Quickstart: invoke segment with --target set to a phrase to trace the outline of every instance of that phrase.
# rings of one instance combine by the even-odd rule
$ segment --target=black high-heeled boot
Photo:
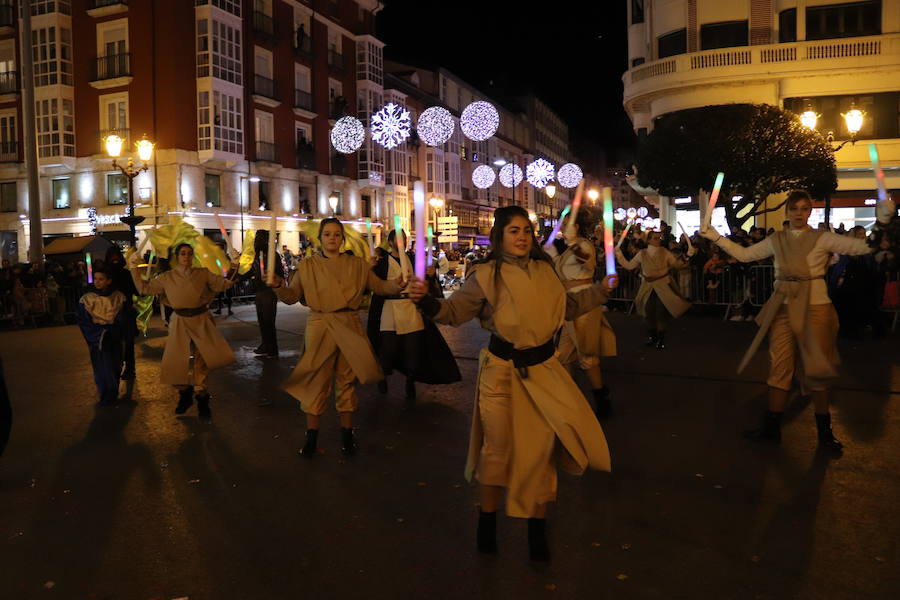
[[[212,416],[209,402],[211,397],[207,390],[205,390],[195,395],[195,399],[197,403],[198,413],[198,418],[208,420],[212,418]]]
[[[595,403],[595,414],[598,419],[608,418],[611,413],[611,405],[610,392],[609,387],[605,385],[600,388],[592,390]]]
[[[546,519],[534,518],[528,518],[528,532],[529,554],[531,560],[536,561],[545,562],[550,560],[550,552],[546,537]]]
[[[191,387],[187,387],[179,390],[179,400],[174,413],[180,415],[185,413],[193,404],[193,391]]]
[[[314,458],[317,452],[317,447],[318,429],[307,429],[305,435],[305,442],[303,448],[297,452],[305,458],[310,459]]]
[[[479,552],[486,554],[497,554],[498,550],[496,535],[496,512],[489,512],[479,511],[479,517],[477,531],[477,547]]]
[[[355,454],[358,448],[354,437],[353,428],[347,428],[341,427],[341,437],[342,443],[341,452],[347,456],[351,456]]]
[[[818,442],[820,446],[826,449],[836,451],[841,451],[843,447],[842,443],[834,437],[831,424],[831,417],[830,413],[820,414],[816,413],[815,416],[818,434]]]
[[[775,412],[768,409],[764,416],[762,426],[758,429],[743,432],[743,437],[746,439],[761,441],[769,441],[778,444],[781,442],[781,423],[783,412]]]

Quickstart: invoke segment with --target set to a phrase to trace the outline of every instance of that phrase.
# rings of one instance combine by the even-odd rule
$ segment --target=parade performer
[[[261,336],[261,344],[255,349],[254,354],[273,358],[278,356],[278,348],[276,328],[276,319],[278,298],[271,288],[266,284],[264,270],[268,264],[269,230],[257,230],[253,243],[255,260],[248,276],[253,279],[255,292],[255,302],[257,318]],[[281,256],[277,252],[274,263],[276,276],[283,278],[285,273]]]
[[[406,397],[409,402],[416,399],[415,381],[434,385],[453,383],[462,379],[458,367],[450,349],[437,327],[429,320],[423,319],[414,303],[404,295],[386,296],[373,294],[368,313],[367,334],[379,358],[385,377],[379,384],[379,392],[386,393],[387,389],[386,377],[395,369],[406,375]],[[394,229],[387,235],[391,253],[378,259],[373,271],[381,280],[394,281],[403,275]],[[429,267],[430,275],[427,279],[431,295],[443,297],[442,289],[435,276],[433,267]]]
[[[283,388],[299,401],[308,421],[304,445],[299,453],[308,459],[316,455],[320,418],[334,387],[336,408],[340,415],[342,452],[351,456],[356,449],[351,419],[359,402],[354,387],[355,379],[364,384],[380,381],[383,376],[372,348],[362,329],[357,313],[368,289],[384,296],[396,296],[402,288],[399,282],[384,281],[375,276],[366,259],[341,252],[345,239],[343,224],[337,218],[325,218],[319,224],[317,238],[323,251],[300,262],[287,288],[281,278],[275,277],[274,289],[279,299],[287,304],[300,302],[311,309],[306,326],[303,355]]]
[[[196,399],[199,418],[211,419],[210,398],[207,383],[209,371],[234,362],[234,355],[228,344],[216,328],[208,306],[217,293],[230,288],[234,283],[232,279],[213,272],[208,267],[195,267],[195,249],[188,241],[175,244],[170,261],[171,269],[148,281],[144,280],[138,265],[141,259],[135,252],[129,259],[134,283],[140,295],[164,294],[174,313],[169,324],[160,373],[160,382],[175,386],[180,395],[175,414],[184,414]],[[195,233],[192,237],[203,252],[205,260],[216,251],[220,252],[219,264],[225,255],[211,240]],[[161,250],[154,240],[155,249]],[[191,356],[194,360],[191,369]]]
[[[122,253],[118,246],[114,245],[107,250],[104,263],[112,282],[112,288],[122,293],[125,299],[123,310],[123,319],[129,325],[122,331],[123,359],[123,368],[120,379],[131,380],[135,378],[135,360],[134,345],[137,332],[137,313],[134,300],[137,293]]]
[[[474,473],[480,484],[480,509],[476,546],[483,553],[496,553],[496,511],[503,491],[506,487],[506,515],[528,519],[529,552],[533,561],[550,559],[545,533],[546,505],[557,498],[557,464],[570,473],[582,474],[587,467],[609,472],[610,458],[605,436],[584,395],[555,356],[554,335],[567,319],[572,319],[604,303],[611,288],[609,278],[577,293],[567,294],[548,257],[537,243],[528,213],[517,205],[495,209],[491,238],[492,249],[485,262],[474,266],[464,285],[447,300],[428,297],[426,283],[416,279],[410,287],[410,298],[419,303],[422,313],[437,322],[458,326],[476,317],[491,334],[489,347],[480,354],[478,381],[466,469],[468,480]]]
[[[616,356],[616,336],[606,317],[602,305],[572,320],[567,320],[562,329],[558,346],[560,362],[571,371],[577,366],[585,372],[590,382],[595,403],[595,411],[598,418],[606,418],[611,412],[610,390],[603,382],[601,367],[601,356]],[[581,210],[577,215],[574,228],[565,227],[567,248],[555,261],[556,271],[568,293],[574,294],[590,287],[593,283],[594,272],[597,264],[595,247],[588,238],[591,225],[590,213]]]
[[[123,342],[127,330],[134,327],[133,318],[129,319],[126,309],[126,298],[122,292],[114,289],[112,272],[108,267],[102,266],[93,270],[94,291],[88,292],[81,297],[76,308],[76,320],[88,347],[96,386],[98,390],[100,406],[111,406],[117,403],[119,383],[123,361]]]
[[[748,247],[741,246],[723,237],[711,228],[701,230],[701,235],[710,240],[741,262],[751,262],[774,256],[775,282],[774,291],[756,318],[759,330],[738,368],[741,373],[768,332],[770,365],[768,380],[768,407],[761,429],[745,432],[746,438],[780,443],[782,418],[795,375],[801,384],[801,389],[811,392],[814,403],[819,446],[839,452],[843,445],[833,435],[829,406],[828,385],[837,377],[839,360],[836,344],[838,329],[837,315],[828,295],[824,275],[832,254],[861,255],[874,251],[865,240],[813,229],[807,224],[813,208],[809,193],[797,189],[788,194],[785,206],[790,228],[775,233],[761,242]],[[878,203],[877,214],[879,223],[887,223],[896,212],[893,201],[889,200]]]
[[[661,246],[661,232],[651,230],[647,235],[647,248],[641,250],[631,259],[626,259],[618,247],[615,251],[616,258],[625,269],[633,270],[640,266],[642,280],[634,301],[639,315],[645,318],[649,328],[648,346],[655,345],[657,349],[664,349],[666,330],[671,319],[681,317],[692,305],[680,295],[671,276],[671,270],[680,266],[684,259],[677,258],[669,251]],[[689,249],[688,256],[694,254]]]

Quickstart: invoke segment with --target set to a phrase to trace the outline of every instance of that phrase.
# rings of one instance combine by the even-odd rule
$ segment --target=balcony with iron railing
[[[95,64],[94,81],[99,81],[130,76],[130,53],[122,53],[118,54],[97,57]]]
[[[272,142],[256,141],[256,160],[261,161],[275,163],[279,162],[278,153],[278,149],[275,143]]]
[[[295,89],[295,94],[294,107],[311,112],[313,111],[313,104],[311,92],[297,89]]]
[[[92,8],[103,8],[116,5],[128,5],[128,0],[91,0]]]
[[[305,35],[299,43],[295,33],[294,48],[295,55],[299,57],[311,60],[313,56],[312,41],[309,35]]]
[[[330,69],[336,73],[343,74],[345,66],[343,54],[332,49],[328,51],[328,65]]]
[[[19,155],[18,151],[19,143],[16,141],[0,141],[0,162],[4,163],[15,162],[19,162]]]
[[[315,153],[313,144],[302,141],[298,143],[296,151],[296,166],[298,169],[315,170]]]
[[[625,105],[629,107],[665,90],[672,92],[681,88],[702,87],[719,83],[734,84],[750,84],[783,79],[795,80],[817,75],[832,77],[839,74],[853,74],[862,70],[887,74],[900,69],[900,34],[885,35],[734,47],[682,54],[645,63],[628,70],[623,76]]]
[[[253,12],[253,29],[257,36],[263,37],[271,41],[275,41],[275,29],[274,20],[272,16],[257,10]]]
[[[19,90],[17,71],[8,71],[6,72],[0,73],[0,94],[6,94],[17,93]]]
[[[254,80],[254,94],[278,101],[277,88],[276,82],[273,79],[260,75],[255,75]]]

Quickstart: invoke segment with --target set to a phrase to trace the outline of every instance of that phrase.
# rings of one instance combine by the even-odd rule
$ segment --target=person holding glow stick
[[[140,295],[165,295],[166,301],[175,310],[169,325],[161,367],[160,382],[172,385],[179,391],[179,401],[174,413],[183,415],[196,400],[200,419],[211,419],[210,396],[207,386],[208,371],[235,362],[231,348],[216,328],[215,323],[209,312],[209,305],[216,294],[235,285],[231,279],[202,267],[194,267],[194,247],[188,243],[179,243],[172,251],[171,269],[148,281],[144,280],[138,268],[141,258],[135,253],[128,258],[134,285]],[[237,264],[233,262],[230,267],[237,270]]]
[[[685,262],[685,258],[678,258],[667,249],[661,246],[662,233],[658,231],[648,231],[647,236],[647,247],[641,250],[631,259],[626,259],[620,248],[616,247],[615,256],[623,268],[630,270],[640,268],[642,281],[634,300],[638,313],[646,319],[649,329],[647,346],[653,346],[661,350],[665,348],[665,338],[669,321],[673,318],[678,318],[692,306],[680,293],[670,275],[671,270],[680,266]],[[687,256],[692,256],[694,252],[690,248]]]
[[[861,255],[873,252],[866,240],[811,228],[808,223],[812,210],[812,199],[805,190],[794,190],[787,195],[785,207],[790,229],[777,232],[752,246],[744,247],[727,239],[710,227],[701,229],[701,234],[740,262],[752,262],[774,256],[775,290],[756,318],[759,330],[737,369],[741,372],[755,353],[765,336],[769,337],[768,407],[761,428],[744,433],[748,439],[780,443],[782,417],[794,379],[799,380],[801,389],[811,392],[814,404],[819,446],[839,453],[843,445],[833,435],[829,405],[829,385],[837,376],[839,359],[836,346],[838,318],[828,295],[824,275],[833,254]],[[897,212],[893,201],[888,198],[878,203],[876,210],[877,221],[876,228],[883,228]]]
[[[300,262],[287,287],[279,275],[274,276],[273,289],[281,301],[287,304],[301,303],[310,308],[304,339],[305,348],[299,361],[283,388],[298,400],[306,416],[307,428],[301,455],[313,459],[317,453],[319,424],[333,390],[341,427],[341,450],[346,455],[353,455],[357,448],[352,427],[352,417],[358,405],[354,382],[375,383],[384,378],[370,343],[363,332],[357,313],[368,290],[387,297],[398,295],[403,288],[402,281],[382,281],[372,272],[366,259],[340,252],[345,240],[344,228],[339,219],[331,217],[321,220],[317,235],[322,252]]]
[[[122,380],[132,380],[136,377],[134,342],[138,333],[137,326],[137,313],[134,307],[134,297],[138,295],[125,261],[121,251],[116,245],[112,245],[107,250],[104,263],[113,281],[113,288],[123,294],[125,301],[122,312],[124,318],[130,325],[123,329],[121,340],[123,347],[122,353],[124,366],[121,375]]]
[[[566,320],[562,329],[558,346],[560,362],[571,372],[577,367],[584,371],[590,382],[597,418],[602,419],[608,417],[611,411],[610,390],[603,380],[601,368],[601,358],[617,355],[616,336],[606,317],[602,305],[572,320]],[[556,272],[568,293],[575,294],[592,286],[597,261],[595,249],[589,238],[592,225],[590,212],[580,211],[575,219],[575,227],[565,226],[567,248],[555,261]]]
[[[119,380],[123,362],[123,340],[127,329],[134,326],[133,317],[130,321],[125,313],[126,303],[125,295],[120,291],[115,289],[113,277],[108,267],[100,266],[93,269],[93,281],[94,291],[83,294],[76,308],[76,321],[88,346],[95,383],[99,394],[98,406],[111,406],[117,404],[118,398]]]
[[[506,487],[506,515],[527,519],[530,559],[543,562],[551,558],[545,535],[546,505],[557,497],[557,464],[573,474],[581,474],[588,468],[610,471],[609,452],[603,432],[585,396],[556,358],[554,336],[567,319],[574,319],[606,302],[608,292],[615,287],[608,279],[568,295],[546,254],[538,244],[527,210],[517,205],[496,209],[490,236],[492,249],[485,261],[474,266],[464,285],[446,300],[428,296],[427,283],[416,278],[409,287],[409,295],[428,319],[457,327],[476,317],[491,334],[489,348],[481,351],[477,390],[465,477],[475,475],[480,483],[480,511],[476,538],[479,552],[497,553],[496,511]]]
[[[406,375],[406,399],[409,407],[416,397],[415,381],[434,385],[452,383],[460,380],[461,376],[452,352],[434,323],[423,319],[415,304],[404,295],[385,296],[374,293],[368,311],[367,335],[380,360],[385,377],[378,385],[378,392],[387,393],[387,377],[395,369]],[[398,280],[403,275],[397,240],[396,232],[392,229],[388,235],[390,253],[376,261],[373,271],[380,279],[388,281]],[[426,270],[430,293],[443,298],[442,289],[436,279],[434,266],[428,265]],[[401,238],[406,234],[401,229]]]
[[[282,259],[276,251],[273,256],[268,255],[272,246],[270,238],[270,232],[266,230],[258,230],[254,239],[254,248],[257,258],[252,267],[243,277],[252,279],[254,284],[256,313],[261,337],[261,342],[253,353],[264,358],[277,358],[279,353],[276,329],[276,322],[278,298],[272,289],[266,265],[272,264],[276,277],[285,278]]]

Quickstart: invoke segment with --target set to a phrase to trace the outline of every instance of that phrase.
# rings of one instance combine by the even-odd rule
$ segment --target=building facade
[[[733,103],[763,103],[784,107],[799,114],[810,109],[819,115],[817,129],[824,135],[832,134],[836,145],[850,136],[841,115],[854,107],[864,111],[865,119],[856,144],[847,144],[835,153],[838,170],[838,190],[832,197],[833,211],[846,215],[831,221],[871,221],[875,182],[866,146],[871,142],[878,143],[888,188],[900,189],[900,0],[868,0],[836,2],[832,0],[628,0],[628,71],[623,75],[625,107],[639,136],[652,129],[655,118],[668,113],[709,105]],[[779,212],[761,216],[758,224],[769,226],[782,218]],[[665,217],[671,206],[665,199],[661,211]]]
[[[335,119],[346,114],[367,117],[383,103],[382,43],[373,36],[375,18],[382,5],[376,0],[148,0],[31,0],[36,120],[34,127],[23,127],[19,77],[21,21],[13,2],[0,2],[0,250],[6,258],[24,258],[28,244],[28,196],[21,141],[26,132],[36,135],[40,168],[41,210],[45,239],[98,232],[124,243],[131,235],[118,220],[128,203],[127,179],[113,168],[100,140],[112,132],[125,139],[126,159],[135,142],[145,135],[157,146],[148,170],[134,180],[136,214],[146,216],[141,232],[178,214],[196,227],[216,236],[218,214],[234,244],[240,248],[242,230],[267,228],[274,210],[283,241],[296,250],[302,221],[334,213],[353,226],[364,230],[363,217],[382,217],[384,198],[384,152],[368,143],[360,152],[345,156],[332,151],[328,133]]]

